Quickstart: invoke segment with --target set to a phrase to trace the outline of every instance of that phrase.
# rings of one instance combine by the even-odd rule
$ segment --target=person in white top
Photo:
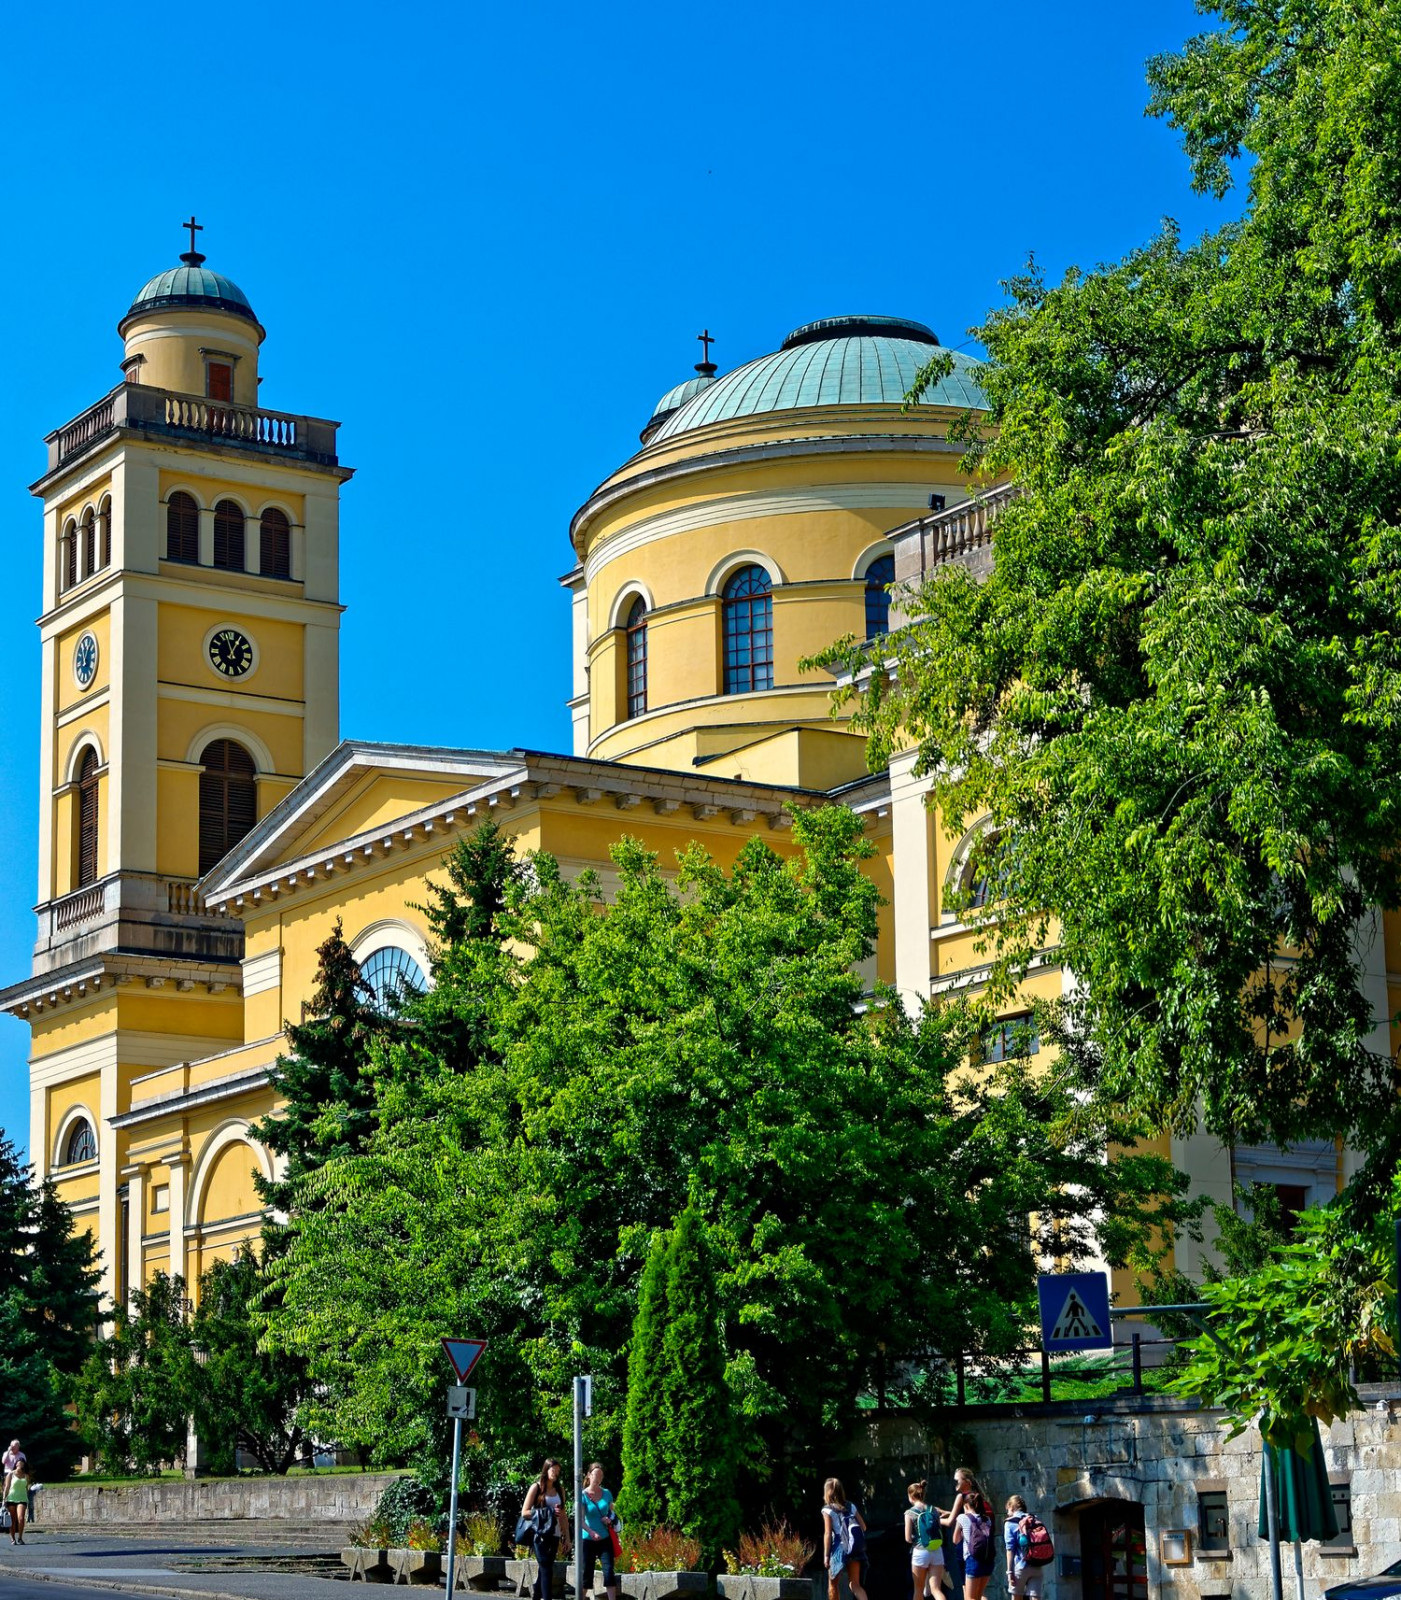
[[[552,1600],[552,1585],[556,1560],[560,1555],[567,1559],[570,1549],[569,1521],[561,1485],[561,1469],[558,1462],[551,1458],[545,1460],[540,1474],[527,1491],[522,1508],[522,1517],[534,1520],[534,1529],[532,1541],[537,1569],[532,1586],[532,1600]]]
[[[945,1563],[942,1544],[942,1529],[938,1510],[926,1501],[926,1482],[921,1480],[908,1485],[907,1489],[910,1505],[905,1514],[905,1537],[911,1548],[911,1558],[914,1600],[942,1600],[942,1588]]]

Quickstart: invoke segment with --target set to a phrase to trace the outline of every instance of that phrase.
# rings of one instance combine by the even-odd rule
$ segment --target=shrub
[[[444,1544],[444,1533],[433,1524],[422,1518],[417,1518],[409,1523],[405,1537],[405,1547],[411,1550],[428,1551],[441,1551]]]
[[[620,1536],[622,1551],[619,1565],[620,1571],[638,1573],[660,1571],[700,1571],[701,1549],[699,1540],[670,1527],[661,1526],[649,1530],[633,1531],[624,1528]]]
[[[389,1547],[392,1542],[388,1525],[377,1513],[353,1531],[350,1542],[352,1546],[360,1548],[381,1549]]]
[[[502,1554],[504,1542],[496,1518],[488,1512],[481,1511],[468,1514],[463,1521],[463,1531],[458,1534],[457,1551],[459,1556],[495,1557]]]
[[[742,1533],[736,1549],[724,1553],[725,1570],[730,1574],[772,1577],[799,1577],[815,1556],[815,1546],[803,1539],[785,1520],[769,1518],[754,1532]]]
[[[389,1546],[404,1549],[410,1525],[419,1520],[431,1521],[437,1518],[442,1509],[442,1498],[439,1491],[415,1477],[398,1478],[382,1492],[372,1520],[385,1523]]]

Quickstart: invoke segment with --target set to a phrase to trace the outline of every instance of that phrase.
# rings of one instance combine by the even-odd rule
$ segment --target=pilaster
[[[917,755],[914,750],[895,756],[890,763],[892,838],[894,859],[899,865],[893,880],[893,910],[895,961],[895,985],[909,1011],[916,1015],[930,994],[932,907],[930,901],[932,874],[932,818],[926,802],[929,789],[928,780],[912,775]]]
[[[189,1159],[186,1154],[171,1155],[167,1161],[169,1176],[169,1274],[186,1281],[188,1294],[186,1239],[186,1213],[189,1175]]]

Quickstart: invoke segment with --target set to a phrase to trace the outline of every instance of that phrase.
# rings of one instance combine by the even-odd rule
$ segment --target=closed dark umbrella
[[[1276,1447],[1264,1441],[1258,1531],[1260,1537],[1269,1537],[1265,1473],[1273,1473],[1278,1523],[1278,1539],[1293,1542],[1298,1600],[1303,1600],[1301,1541],[1330,1539],[1338,1534],[1320,1431],[1315,1418],[1307,1448]]]

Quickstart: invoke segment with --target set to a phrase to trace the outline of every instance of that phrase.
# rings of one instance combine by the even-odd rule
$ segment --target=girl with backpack
[[[844,1487],[839,1479],[829,1476],[824,1486],[823,1525],[823,1554],[828,1574],[828,1600],[839,1600],[841,1575],[845,1572],[854,1600],[867,1600],[866,1592],[860,1580],[866,1552],[866,1526],[859,1508],[847,1498]]]
[[[556,1560],[560,1552],[567,1559],[570,1547],[568,1514],[564,1502],[559,1463],[552,1458],[545,1460],[538,1478],[529,1487],[522,1507],[521,1520],[528,1523],[537,1569],[532,1586],[532,1600],[552,1600],[552,1585]]]
[[[994,1555],[992,1532],[992,1506],[968,1468],[958,1468],[955,1474],[956,1496],[953,1509],[939,1514],[943,1526],[953,1525],[955,1543],[961,1549],[964,1571],[964,1600],[981,1600],[993,1571]]]
[[[907,1492],[911,1505],[905,1516],[905,1535],[911,1549],[913,1600],[943,1600],[942,1583],[944,1568],[941,1521],[938,1510],[926,1501],[926,1482],[918,1481],[908,1485]]]
[[[1025,1498],[1014,1494],[1007,1500],[1004,1539],[1007,1555],[1009,1593],[1016,1600],[1042,1600],[1042,1569],[1054,1559],[1054,1544],[1044,1524],[1028,1510]]]

